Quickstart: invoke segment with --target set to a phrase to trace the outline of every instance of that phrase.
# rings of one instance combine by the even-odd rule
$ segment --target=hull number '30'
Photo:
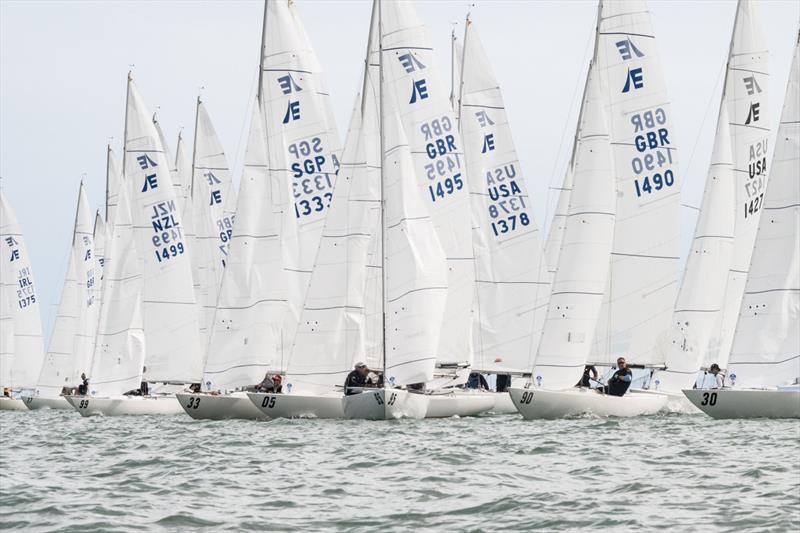
[[[265,408],[272,408],[275,406],[276,398],[275,396],[267,396],[263,398],[261,405]]]
[[[381,393],[375,392],[374,396],[378,405],[383,405],[384,403],[383,397],[382,397]],[[388,400],[387,405],[391,406],[395,404],[396,398],[396,393],[391,393]]]
[[[534,394],[532,392],[524,391],[521,398],[520,404],[529,404],[532,402]]]
[[[717,393],[715,392],[710,393],[706,392],[703,394],[703,398],[701,402],[701,406],[714,406],[717,401]]]
[[[197,397],[190,397],[189,402],[187,405],[187,409],[197,409],[199,406],[201,398]]]

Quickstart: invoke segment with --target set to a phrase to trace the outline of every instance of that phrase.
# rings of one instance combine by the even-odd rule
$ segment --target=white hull
[[[306,418],[339,419],[344,418],[344,414],[341,394],[320,395],[304,394],[246,393],[252,404],[264,417],[272,419],[279,418]]]
[[[53,397],[29,396],[24,396],[23,399],[26,407],[30,410],[52,409],[59,410],[72,410],[73,408],[63,396]]]
[[[592,389],[578,388],[556,391],[537,389],[509,388],[509,394],[517,409],[525,419],[557,419],[572,416],[587,414],[599,416],[628,417],[657,414],[667,403],[667,396],[659,393],[640,391],[630,391],[624,396],[620,397],[599,393]]]
[[[445,392],[435,392],[429,395],[429,402],[425,418],[440,418],[456,416],[462,417],[469,416],[474,416],[493,409],[496,401],[494,397],[497,393],[474,391],[453,390]]]
[[[125,396],[102,398],[79,396],[70,396],[66,397],[71,406],[83,416],[95,416],[99,415],[106,416],[149,415],[175,415],[183,413],[183,409],[174,395],[144,397],[136,396]]]
[[[341,399],[345,417],[349,419],[380,420],[389,420],[403,418],[421,419],[425,417],[429,402],[429,396],[424,394],[410,393],[406,390],[396,389],[368,389],[358,394],[345,396]]]
[[[493,408],[489,411],[495,414],[517,414],[518,412],[508,392],[495,392],[491,393],[495,399]]]
[[[216,420],[233,419],[247,419],[254,420],[267,418],[251,402],[245,392],[237,392],[229,394],[221,395],[182,393],[176,393],[177,401],[186,413],[194,419]]]
[[[24,403],[21,399],[13,398],[2,396],[0,399],[0,410],[7,410],[26,411],[27,409]]]
[[[710,416],[717,419],[750,418],[800,418],[800,390],[711,389],[688,389],[683,391],[687,398],[699,409]]]
[[[683,393],[676,393],[661,391],[652,391],[667,396],[667,403],[661,411],[665,413],[680,414],[699,414],[702,412],[690,402]],[[639,392],[649,392],[647,391],[636,391]]]

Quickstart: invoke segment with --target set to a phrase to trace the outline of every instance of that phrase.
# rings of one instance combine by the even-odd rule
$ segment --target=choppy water
[[[675,415],[633,419],[582,419],[528,423],[516,416],[486,416],[481,418],[388,422],[290,420],[202,422],[183,417],[83,418],[72,412],[46,411],[22,413],[4,411],[0,413],[0,527],[17,530],[46,531],[142,531],[350,530],[357,531],[425,529],[434,530],[572,530],[583,528],[619,530],[673,528],[680,530],[797,530],[800,525],[800,421],[716,421],[701,415]]]

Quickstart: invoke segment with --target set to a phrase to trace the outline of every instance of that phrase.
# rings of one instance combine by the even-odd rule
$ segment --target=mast
[[[75,242],[75,238],[77,233],[76,229],[77,229],[78,216],[80,208],[81,200],[81,194],[83,190],[84,184],[83,178],[81,178],[76,206],[74,221],[73,226],[73,234],[72,241],[71,245],[74,246]]]
[[[105,207],[104,212],[104,216],[105,220],[108,220],[108,210],[109,188],[110,159],[111,157],[111,148],[110,143],[107,146],[106,169],[105,184],[105,201],[104,203]],[[126,107],[127,110],[127,104]]]
[[[263,20],[262,25],[261,43],[259,59],[259,68],[258,81],[257,98],[261,104],[263,89],[263,73],[264,57],[266,41],[267,14],[268,8],[268,0],[264,0]]]
[[[122,172],[124,176],[125,171],[125,167],[127,155],[127,140],[128,112],[128,103],[130,92],[130,84],[132,81],[132,71],[128,72],[126,87],[126,99],[125,112],[123,132],[123,143],[122,166]]]
[[[461,120],[461,103],[463,96],[463,81],[465,66],[467,43],[467,34],[469,30],[470,22],[470,12],[468,11],[465,21],[464,37],[462,49],[461,67],[459,84],[458,103],[457,109],[455,111],[459,125]],[[455,43],[455,33],[453,36],[453,43]]]
[[[455,23],[451,31],[451,85],[450,98],[451,106],[455,107],[455,43],[456,39],[455,28]]]
[[[192,174],[190,192],[190,194],[193,198],[194,186],[195,167],[196,161],[196,155],[198,124],[199,112],[199,108],[201,104],[201,98],[199,94],[198,95],[196,105],[195,127],[193,143],[192,164]]]
[[[382,0],[375,0],[378,4],[379,84],[379,121],[380,143],[380,185],[381,207],[380,213],[381,233],[381,255],[382,297],[381,307],[382,313],[382,353],[384,384],[385,388],[386,366],[386,301],[387,297],[386,288],[386,255],[385,246],[386,242],[385,219],[385,198],[384,194],[385,146],[384,100],[384,73],[382,19]]]

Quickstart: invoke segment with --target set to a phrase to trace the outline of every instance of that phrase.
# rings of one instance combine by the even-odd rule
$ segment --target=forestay
[[[679,393],[682,389],[691,388],[706,354],[719,344],[717,321],[724,301],[727,278],[733,251],[735,186],[727,109],[723,102],[720,111],[717,126],[715,142],[699,215],[672,318],[672,327],[660,341],[665,351],[666,370],[657,372],[652,378],[656,389]]]
[[[577,383],[589,355],[609,272],[609,259],[614,233],[616,197],[615,174],[609,130],[604,113],[605,105],[601,90],[601,80],[594,67],[590,67],[584,98],[584,105],[576,148],[573,184],[560,254],[548,306],[547,315],[532,374],[535,386],[553,390],[569,389]]]
[[[422,197],[429,207],[434,227],[447,257],[448,289],[444,323],[436,356],[439,364],[472,362],[472,307],[474,296],[475,267],[472,246],[472,221],[467,178],[462,170],[463,148],[454,113],[448,99],[449,88],[442,82],[426,32],[410,2],[385,0],[380,4],[383,11],[383,45],[385,53],[385,98],[392,109],[398,110],[407,136]],[[377,50],[377,28],[372,29],[372,50]]]
[[[118,210],[115,215],[115,221],[107,247],[102,306],[91,372],[90,391],[93,396],[107,397],[121,394],[140,387],[145,354],[145,335],[143,329],[142,305],[143,281],[138,246],[131,216],[127,187],[121,187],[119,194]]]
[[[769,87],[770,83],[768,59],[769,54],[763,32],[757,3],[750,0],[739,0],[728,60],[724,92],[724,101],[730,118],[731,138],[736,187],[734,249],[728,276],[724,303],[718,327],[721,340],[718,351],[712,349],[705,360],[705,367],[715,362],[726,368],[747,277],[767,181],[767,162],[768,144],[771,133],[769,113]]]
[[[260,80],[266,123],[267,144],[272,168],[282,180],[282,187],[276,191],[276,203],[283,213],[281,233],[283,256],[289,293],[289,304],[296,321],[299,318],[319,244],[324,221],[327,215],[339,166],[340,143],[322,68],[304,30],[296,6],[286,0],[266,1],[265,21]],[[286,336],[293,338],[296,324],[292,324],[292,329]]]
[[[83,182],[80,183],[67,271],[48,349],[37,383],[38,396],[57,397],[65,386],[74,388],[79,382],[81,373],[90,373],[100,306],[100,279],[94,255],[95,249],[93,236],[94,228],[92,213]]]
[[[110,224],[113,224],[118,203],[119,190],[123,182],[123,178],[119,164],[109,143],[107,147],[106,169],[105,212],[105,219],[109,226],[108,230],[110,233]]]
[[[619,356],[627,357],[629,361],[642,364],[663,364],[663,351],[656,349],[654,340],[669,327],[676,296],[680,238],[679,226],[681,179],[678,168],[671,109],[649,13],[644,0],[600,2],[595,56],[599,74],[603,79],[617,178],[617,214],[609,280],[590,361],[613,364]]]
[[[125,171],[127,191],[131,196],[131,208],[135,229],[137,246],[143,270],[143,286],[142,309],[147,350],[147,372],[144,378],[149,381],[180,382],[198,382],[202,376],[203,363],[198,336],[198,323],[193,290],[191,266],[183,228],[182,219],[168,169],[169,165],[154,127],[134,83],[130,80],[128,86]]]
[[[500,89],[473,22],[467,18],[464,41],[459,115],[473,215],[473,242],[477,295],[473,330],[475,355],[472,368],[487,371],[500,372],[509,371],[523,372],[530,368],[532,355],[541,335],[549,292],[548,273],[541,249],[540,236],[514,144]]]
[[[0,271],[2,275],[3,295],[7,298],[13,323],[13,358],[10,369],[9,381],[0,385],[17,389],[33,387],[41,369],[44,357],[39,305],[39,300],[33,275],[30,258],[15,213],[2,191],[0,191],[0,246],[2,250],[2,261]]]
[[[257,101],[253,109],[236,214],[236,222],[230,243],[230,250],[219,293],[203,381],[208,390],[229,390],[259,382],[267,369],[280,370],[284,349],[282,335],[288,315],[287,297],[280,251],[279,220],[272,210],[274,185],[268,163],[260,108]]]
[[[800,69],[800,35],[798,35],[772,163],[761,216],[730,358],[729,379],[738,386],[760,388],[796,382],[800,375],[800,178]]]

